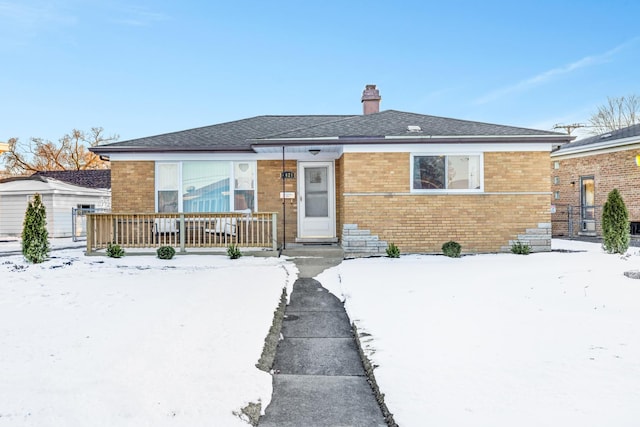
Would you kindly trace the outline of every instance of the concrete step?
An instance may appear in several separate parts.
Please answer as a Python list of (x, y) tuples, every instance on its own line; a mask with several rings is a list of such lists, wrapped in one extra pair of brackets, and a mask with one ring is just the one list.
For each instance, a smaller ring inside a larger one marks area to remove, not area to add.
[(520, 234), (516, 237), (521, 240), (551, 240), (551, 237), (552, 238), (550, 234)]
[(385, 252), (352, 252), (348, 253), (345, 253), (345, 259), (365, 258), (374, 257), (385, 257), (387, 256)]
[(346, 312), (323, 312), (301, 311), (295, 312), (291, 310), (287, 310), (285, 316), (281, 331), (283, 338), (316, 338), (320, 337), (339, 338), (352, 338), (352, 329)]
[(279, 374), (343, 376), (366, 375), (353, 337), (348, 338), (286, 338), (278, 343), (273, 369)]
[(370, 237), (372, 236), (370, 230), (355, 230), (357, 231), (347, 232), (343, 232), (342, 237), (343, 240), (349, 238), (354, 238), (361, 237), (365, 238)]
[(344, 250), (345, 254), (355, 252), (386, 252), (386, 246), (374, 245), (367, 246), (365, 245), (360, 245), (358, 246), (349, 246), (344, 248)]
[(289, 304), (286, 312), (317, 311), (344, 311), (344, 307), (341, 301), (334, 295), (330, 293), (325, 289), (319, 290), (298, 290), (291, 295)]
[(546, 235), (551, 235), (551, 229), (531, 228), (533, 229), (526, 229), (526, 234)]
[(372, 235), (368, 234), (370, 235), (343, 235), (343, 242), (346, 241), (362, 241), (375, 240), (379, 240), (379, 237), (376, 235)]
[(273, 398), (259, 422), (260, 427), (336, 426), (369, 427), (387, 427), (386, 423), (365, 376), (332, 376), (286, 375), (273, 375)]
[(348, 240), (343, 242), (343, 250), (348, 250), (351, 248), (372, 247), (376, 247), (385, 248), (388, 246), (386, 242), (377, 240), (366, 240), (350, 241)]

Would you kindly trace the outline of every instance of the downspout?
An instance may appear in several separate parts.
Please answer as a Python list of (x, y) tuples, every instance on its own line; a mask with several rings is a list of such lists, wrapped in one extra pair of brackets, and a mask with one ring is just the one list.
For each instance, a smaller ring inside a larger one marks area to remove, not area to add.
[(286, 199), (284, 198), (284, 194), (286, 189), (285, 184), (285, 145), (282, 148), (282, 171), (281, 175), (282, 183), (282, 193), (281, 197), (282, 199), (283, 221), (283, 232), (282, 245), (279, 254), (280, 255), (282, 250), (286, 249)]

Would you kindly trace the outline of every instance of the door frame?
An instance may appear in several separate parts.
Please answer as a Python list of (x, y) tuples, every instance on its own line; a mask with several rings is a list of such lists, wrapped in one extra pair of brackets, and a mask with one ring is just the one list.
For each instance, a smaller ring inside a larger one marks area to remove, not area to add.
[[(595, 187), (595, 176), (591, 175), (580, 177), (580, 232), (585, 233), (595, 233), (596, 229)], [(592, 195), (594, 199), (592, 204), (586, 204), (587, 192), (585, 186), (585, 181), (589, 181), (593, 182)]]
[[(336, 241), (336, 208), (335, 163), (331, 159), (330, 161), (298, 161), (297, 168), (298, 173), (297, 186), (298, 195), (297, 230), (297, 236), (296, 241), (302, 242), (306, 241), (311, 242), (317, 242)], [(310, 167), (324, 167), (327, 166), (328, 214), (328, 220), (329, 230), (326, 235), (305, 235), (305, 229), (304, 225), (305, 217), (305, 195), (304, 191), (305, 185), (305, 168)]]

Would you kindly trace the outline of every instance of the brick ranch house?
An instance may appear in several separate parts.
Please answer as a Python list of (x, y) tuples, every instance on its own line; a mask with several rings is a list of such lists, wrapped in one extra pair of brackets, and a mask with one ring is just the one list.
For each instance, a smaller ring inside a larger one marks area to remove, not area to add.
[(632, 234), (640, 234), (640, 149), (640, 123), (629, 127), (588, 138), (575, 141), (562, 146), (551, 154), (552, 206), (553, 236), (601, 236), (601, 222), (602, 208), (610, 191), (617, 188), (621, 194), (629, 212)]
[(94, 147), (90, 150), (110, 160), (112, 173), (112, 208), (115, 213), (212, 212), (247, 210), (278, 213), (277, 245), (313, 242), (341, 242), (346, 249), (363, 253), (384, 252), (385, 242), (393, 242), (404, 252), (440, 253), (443, 242), (454, 240), (460, 243), (464, 253), (505, 252), (515, 240), (528, 241), (536, 251), (550, 251), (549, 156), (553, 146), (571, 141), (574, 137), (552, 132), (446, 118), (391, 110), (378, 111), (381, 98), (375, 85), (367, 85), (361, 98), (364, 115), (318, 115), (260, 116), (199, 128)]

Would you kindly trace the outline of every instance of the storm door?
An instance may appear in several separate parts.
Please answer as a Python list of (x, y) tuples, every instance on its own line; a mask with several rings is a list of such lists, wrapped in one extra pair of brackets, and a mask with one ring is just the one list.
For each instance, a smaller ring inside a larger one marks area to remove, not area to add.
[(580, 178), (581, 191), (580, 195), (581, 205), (581, 232), (595, 232), (596, 228), (595, 188), (595, 181), (593, 176)]
[(299, 162), (298, 167), (298, 239), (326, 239), (335, 237), (335, 199), (334, 168), (332, 162)]

